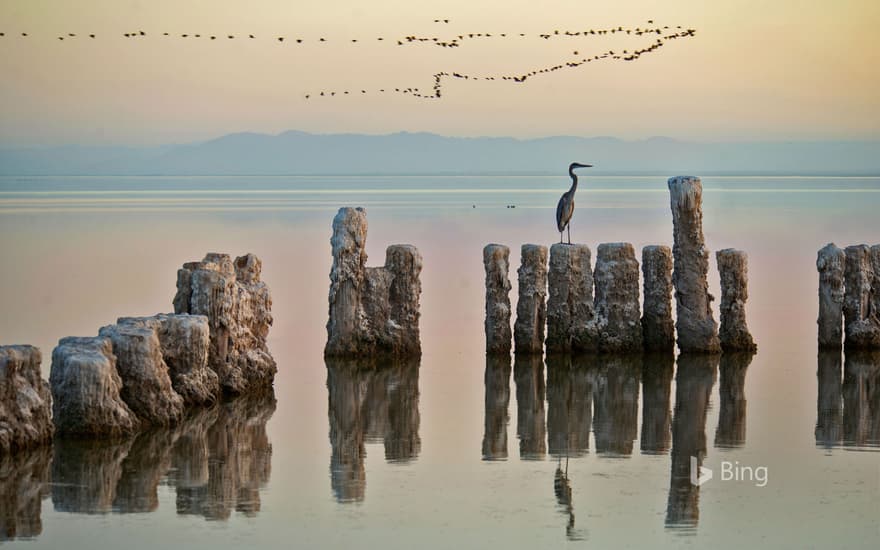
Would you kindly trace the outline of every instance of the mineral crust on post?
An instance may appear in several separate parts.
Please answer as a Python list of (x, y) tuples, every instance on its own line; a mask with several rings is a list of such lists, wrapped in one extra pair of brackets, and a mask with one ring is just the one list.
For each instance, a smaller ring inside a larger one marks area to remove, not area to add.
[(873, 311), (872, 302), (872, 284), (874, 277), (872, 263), (871, 250), (866, 244), (848, 246), (845, 250), (845, 294), (843, 307), (845, 324), (845, 345), (849, 348), (873, 349), (880, 348), (880, 319), (877, 312)]
[(720, 315), (721, 322), (719, 336), (723, 351), (755, 351), (757, 347), (747, 325), (745, 310), (745, 304), (748, 298), (748, 262), (746, 252), (732, 249), (725, 249), (715, 253), (721, 281), (722, 298), (721, 296)]
[(366, 211), (361, 208), (341, 208), (334, 219), (331, 243), (333, 262), (330, 274), (328, 338), (325, 348), (325, 357), (363, 357), (379, 355), (391, 355), (401, 357), (415, 357), (421, 354), (419, 326), (419, 299), (421, 291), (420, 276), (423, 258), (413, 245), (392, 245), (387, 248), (385, 265), (381, 267), (367, 267), (365, 249), (367, 230)]
[(546, 318), (547, 272), (547, 248), (541, 245), (531, 244), (523, 244), (521, 250), (521, 265), (518, 270), (518, 289), (519, 297), (517, 307), (517, 316), (514, 327), (515, 352), (519, 354), (523, 353), (532, 354), (543, 353)]
[(486, 353), (491, 354), (509, 354), (512, 346), (511, 315), (511, 306), (509, 294), (511, 289), (511, 284), (509, 278), (509, 247), (498, 244), (489, 244), (484, 247), (483, 254), (486, 293), (485, 302), (485, 319)]
[(595, 285), (595, 322), (598, 335), (598, 347), (600, 352), (640, 352), (643, 348), (642, 326), (640, 317), (639, 294), (639, 264), (635, 257), (634, 249), (630, 243), (605, 243), (599, 245), (594, 275)]
[(98, 336), (110, 339), (116, 360), (116, 369), (122, 381), (121, 398), (135, 414), (149, 425), (169, 426), (175, 424), (182, 418), (184, 405), (183, 400), (172, 388), (167, 366), (163, 360), (157, 332), (153, 327), (124, 324), (101, 327)]
[(34, 346), (24, 345), (0, 346), (0, 455), (42, 444), (50, 441), (54, 432), (54, 426), (52, 418), (52, 402), (49, 384), (41, 378), (40, 368), (42, 357), (40, 350)]
[(644, 247), (642, 253), (643, 290), (644, 300), (642, 321), (643, 338), (645, 351), (668, 352), (673, 350), (675, 341), (674, 324), (672, 317), (672, 267), (673, 263), (671, 250), (666, 246), (653, 245)]
[(155, 330), (159, 341), (163, 360), (166, 366), (173, 390), (182, 397), (185, 406), (210, 404), (216, 401), (220, 392), (218, 375), (208, 366), (208, 357), (210, 345), (210, 334), (207, 316), (201, 315), (177, 314), (159, 314), (151, 317), (122, 317), (117, 320), (117, 325), (143, 327)]
[(846, 258), (845, 252), (831, 242), (818, 251), (816, 264), (819, 275), (819, 312), (817, 321), (818, 327), (818, 344), (820, 348), (838, 348), (842, 347), (843, 331), (844, 277)]
[(588, 352), (595, 352), (598, 346), (596, 329), (594, 324), (593, 279), (590, 248), (584, 244), (570, 244), (556, 243), (550, 247), (550, 264), (548, 277), (549, 287), (549, 295), (547, 303), (547, 353)]
[(680, 351), (687, 352), (717, 353), (721, 350), (717, 331), (717, 325), (712, 315), (711, 302), (714, 298), (708, 291), (708, 251), (705, 246), (702, 224), (702, 186), (699, 178), (690, 176), (677, 176), (669, 179), (670, 203), (673, 216), (674, 240), (673, 253), (674, 259), (673, 284), (675, 289), (677, 321), (677, 340)]
[(177, 293), (173, 301), (175, 313), (207, 316), (211, 341), (207, 364), (217, 373), (222, 391), (229, 394), (239, 394), (255, 391), (264, 391), (271, 387), (277, 370), (276, 364), (268, 349), (266, 341), (273, 320), (271, 312), (272, 301), (268, 285), (260, 280), (261, 262), (254, 254), (247, 254), (232, 260), (228, 254), (208, 253), (203, 261), (186, 263), (178, 272)]
[(121, 397), (122, 381), (116, 369), (116, 357), (113, 353), (111, 339), (103, 337), (68, 337), (60, 340), (58, 346), (53, 350), (50, 383), (53, 400), (53, 416), (58, 434), (64, 436), (93, 437), (120, 437), (132, 434), (140, 428), (140, 421)]

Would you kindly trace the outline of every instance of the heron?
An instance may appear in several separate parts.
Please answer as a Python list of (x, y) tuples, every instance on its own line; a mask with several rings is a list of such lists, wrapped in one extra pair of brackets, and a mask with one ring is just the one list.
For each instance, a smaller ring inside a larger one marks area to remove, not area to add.
[(572, 180), (572, 184), (570, 189), (562, 195), (558, 203), (556, 213), (557, 228), (560, 233), (560, 243), (562, 243), (562, 235), (563, 231), (568, 230), (568, 244), (571, 244), (570, 237), (570, 221), (572, 217), (574, 209), (574, 196), (577, 189), (578, 182), (578, 178), (574, 171), (577, 168), (593, 167), (589, 164), (571, 163), (568, 172)]

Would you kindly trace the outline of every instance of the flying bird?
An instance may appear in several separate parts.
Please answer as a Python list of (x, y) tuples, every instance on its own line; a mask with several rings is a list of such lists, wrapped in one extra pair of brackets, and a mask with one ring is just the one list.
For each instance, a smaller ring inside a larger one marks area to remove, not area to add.
[(560, 233), (560, 243), (562, 243), (562, 234), (567, 228), (568, 234), (568, 244), (571, 244), (570, 235), (570, 223), (574, 210), (574, 196), (577, 189), (578, 182), (578, 178), (574, 171), (577, 168), (591, 167), (593, 165), (577, 163), (570, 164), (568, 172), (572, 180), (572, 184), (569, 190), (562, 195), (558, 203), (556, 213), (557, 228)]

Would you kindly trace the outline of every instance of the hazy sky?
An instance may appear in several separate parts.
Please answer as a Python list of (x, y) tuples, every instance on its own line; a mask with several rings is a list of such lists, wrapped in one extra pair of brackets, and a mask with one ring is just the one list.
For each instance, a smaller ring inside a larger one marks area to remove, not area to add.
[[(345, 0), (82, 0), (76, 1), (0, 0), (0, 145), (65, 144), (151, 144), (189, 142), (241, 131), (274, 133), (290, 129), (318, 132), (364, 132), (424, 131), (461, 136), (504, 135), (527, 137), (561, 134), (637, 138), (659, 135), (698, 140), (807, 139), (879, 139), (880, 131), (880, 3), (876, 0), (622, 0), (613, 2), (588, 0), (505, 1)], [(433, 72), (519, 73), (588, 55), (649, 45), (653, 38), (618, 36), (542, 40), (537, 33), (618, 26), (646, 26), (649, 18), (658, 24), (698, 29), (694, 38), (676, 40), (634, 62), (599, 62), (534, 78), (522, 84), (445, 80), (443, 99), (430, 102), (400, 95), (360, 94), (359, 90), (417, 86), (429, 91)], [(413, 34), (445, 38), (474, 32), (525, 34), (529, 37), (469, 41), (452, 50), (427, 44), (397, 46), (396, 39)], [(305, 100), (306, 92), (357, 90), (354, 96)], [(126, 40), (121, 34), (142, 30), (147, 37)], [(183, 33), (204, 35), (199, 39), (178, 37)], [(78, 37), (56, 40), (70, 31)]]

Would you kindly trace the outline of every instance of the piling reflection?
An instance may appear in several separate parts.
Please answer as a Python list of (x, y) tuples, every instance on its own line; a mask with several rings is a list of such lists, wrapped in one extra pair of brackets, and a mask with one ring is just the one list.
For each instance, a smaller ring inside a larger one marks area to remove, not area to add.
[(843, 413), (842, 417), (844, 444), (852, 446), (880, 446), (880, 351), (870, 351), (866, 350), (852, 351), (848, 350), (845, 355), (844, 374), (842, 387), (843, 403)]
[(817, 411), (817, 418), (815, 430), (816, 445), (824, 447), (832, 447), (841, 443), (843, 438), (842, 424), (843, 414), (842, 379), (842, 363), (840, 350), (820, 350), (818, 356), (817, 380), (818, 384)]
[(642, 412), (642, 424), (640, 440), (640, 451), (645, 454), (665, 454), (670, 449), (672, 416), (671, 407), (671, 386), (674, 370), (674, 355), (670, 353), (647, 354), (643, 359), (642, 380), (643, 393)]
[(484, 433), (482, 443), (482, 459), (487, 460), (505, 460), (508, 456), (508, 445), (507, 430), (509, 419), (511, 360), (509, 355), (499, 356), (487, 355), (484, 379), (485, 394)]
[(547, 359), (547, 415), (548, 449), (551, 456), (564, 458), (581, 456), (589, 451), (589, 438), (592, 425), (592, 401), (593, 385), (596, 374), (596, 358), (592, 356), (549, 355)]
[(520, 445), (520, 458), (524, 460), (539, 460), (544, 458), (546, 454), (546, 433), (544, 401), (545, 396), (544, 364), (542, 355), (517, 354), (514, 363), (514, 375), (516, 387), (517, 411), (517, 435)]
[(51, 455), (51, 449), (45, 446), (40, 448), (21, 451), (13, 455), (0, 455), (0, 542), (10, 540), (35, 538), (42, 533), (41, 507), (42, 500), (49, 495), (49, 487)]
[(720, 408), (714, 446), (718, 448), (734, 448), (744, 446), (746, 439), (746, 413), (747, 405), (745, 395), (745, 381), (746, 373), (754, 354), (750, 352), (739, 352), (737, 353), (724, 353), (720, 358), (719, 379)]
[(260, 398), (244, 398), (224, 404), (183, 425), (177, 432), (176, 441), (171, 454), (171, 461), (175, 468), (176, 501), (178, 514), (199, 515), (211, 520), (229, 519), (233, 510), (247, 516), (254, 516), (261, 508), (260, 492), (270, 480), (272, 448), (265, 426), (275, 410), (274, 395), (270, 401)]
[(593, 387), (594, 412), (593, 427), (595, 437), (596, 453), (624, 457), (632, 455), (634, 443), (637, 437), (638, 422), (639, 390), (643, 359), (642, 355), (623, 355), (619, 356), (599, 356), (597, 360), (598, 366)]
[(707, 411), (712, 390), (715, 380), (719, 359), (719, 355), (699, 355), (681, 354), (678, 359), (678, 367), (676, 377), (676, 388), (675, 407), (672, 425), (672, 441), (670, 487), (667, 506), (666, 526), (675, 528), (688, 527), (696, 527), (699, 519), (699, 486), (691, 483), (691, 457), (695, 458), (694, 470), (698, 472), (707, 451), (706, 425)]
[(163, 480), (175, 488), (177, 513), (199, 515), (211, 520), (228, 519), (233, 510), (250, 516), (260, 510), (260, 491), (270, 481), (272, 448), (265, 427), (275, 409), (275, 399), (272, 394), (235, 399), (208, 409), (196, 411), (175, 428), (150, 430), (126, 440), (104, 441), (58, 439), (53, 446), (51, 496), (56, 511), (86, 514), (153, 512), (159, 505), (158, 489)]
[(51, 491), (53, 506), (56, 511), (90, 514), (112, 513), (118, 483), (122, 475), (122, 463), (132, 446), (133, 439), (119, 441), (58, 439), (53, 446), (52, 475), (52, 487)]
[(386, 460), (393, 463), (403, 463), (416, 459), (420, 451), (418, 393), (419, 359), (397, 360), (353, 360), (326, 358), (327, 374), (329, 435), (331, 446), (331, 485), (334, 496), (340, 502), (362, 501), (365, 497), (366, 479), (364, 462), (366, 455), (365, 443), (383, 441)]

